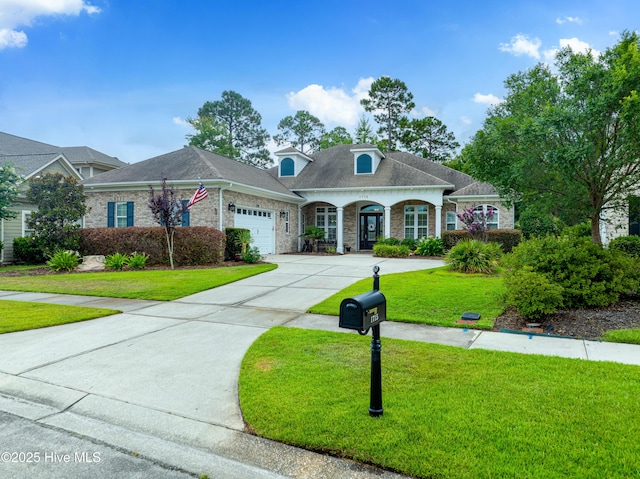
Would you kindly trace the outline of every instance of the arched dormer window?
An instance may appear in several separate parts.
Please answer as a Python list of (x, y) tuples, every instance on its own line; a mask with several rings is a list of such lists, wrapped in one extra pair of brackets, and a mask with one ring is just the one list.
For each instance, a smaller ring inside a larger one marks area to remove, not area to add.
[(372, 157), (367, 154), (363, 154), (358, 156), (356, 162), (356, 174), (365, 174), (373, 172), (373, 166)]
[(280, 161), (280, 175), (281, 177), (290, 176), (295, 176), (295, 165), (293, 159), (287, 157)]

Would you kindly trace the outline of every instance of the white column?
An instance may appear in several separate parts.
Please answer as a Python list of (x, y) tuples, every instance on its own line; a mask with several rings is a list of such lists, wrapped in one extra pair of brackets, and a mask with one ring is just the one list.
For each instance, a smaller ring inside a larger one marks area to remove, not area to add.
[(435, 234), (436, 238), (441, 238), (442, 226), (442, 205), (435, 205)]
[(391, 228), (391, 207), (389, 206), (385, 206), (384, 209), (384, 237), (388, 239), (391, 235), (390, 236)]
[(337, 242), (336, 247), (336, 251), (339, 255), (344, 253), (343, 232), (343, 207), (336, 207), (337, 212), (336, 239)]

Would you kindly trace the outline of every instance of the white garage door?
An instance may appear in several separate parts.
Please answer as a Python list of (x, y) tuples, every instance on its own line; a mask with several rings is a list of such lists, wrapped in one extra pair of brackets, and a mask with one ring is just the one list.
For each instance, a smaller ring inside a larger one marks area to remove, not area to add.
[(235, 222), (235, 227), (249, 229), (253, 241), (252, 246), (258, 247), (261, 254), (275, 254), (275, 235), (274, 220), (275, 216), (272, 211), (268, 211), (238, 206), (236, 207)]

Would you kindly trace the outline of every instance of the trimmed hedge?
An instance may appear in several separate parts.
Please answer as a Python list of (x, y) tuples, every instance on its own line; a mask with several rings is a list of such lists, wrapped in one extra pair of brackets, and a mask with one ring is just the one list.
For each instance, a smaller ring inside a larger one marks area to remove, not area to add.
[[(508, 253), (522, 241), (522, 233), (520, 230), (512, 229), (490, 229), (486, 231), (488, 243), (497, 242), (502, 248), (503, 252)], [(472, 235), (466, 230), (447, 230), (442, 232), (442, 238), (445, 251), (447, 251), (454, 247), (457, 243), (463, 240), (469, 240), (473, 239)]]
[(410, 252), (409, 247), (402, 245), (398, 245), (378, 244), (378, 243), (374, 245), (373, 252), (374, 257), (384, 257), (393, 258), (408, 257)]
[[(147, 265), (169, 264), (169, 259), (166, 236), (164, 228), (158, 227), (97, 228), (80, 230), (80, 251), (82, 255), (111, 255), (117, 253), (130, 255), (134, 253), (145, 253), (149, 256)], [(226, 237), (224, 233), (214, 228), (206, 227), (185, 227), (175, 229), (174, 242), (174, 261), (176, 265), (186, 266), (212, 264), (219, 264), (223, 262), (226, 242)]]

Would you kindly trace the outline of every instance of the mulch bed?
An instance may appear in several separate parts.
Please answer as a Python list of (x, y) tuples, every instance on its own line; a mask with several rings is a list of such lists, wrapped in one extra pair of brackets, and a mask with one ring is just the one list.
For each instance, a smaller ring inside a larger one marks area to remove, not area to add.
[[(591, 308), (563, 310), (537, 321), (541, 325), (534, 330), (541, 330), (543, 334), (566, 336), (582, 339), (599, 339), (606, 331), (622, 329), (640, 329), (640, 298), (621, 300), (613, 305), (602, 308)], [(493, 331), (499, 331), (503, 329), (521, 331), (534, 321), (525, 319), (511, 309), (495, 319)]]

